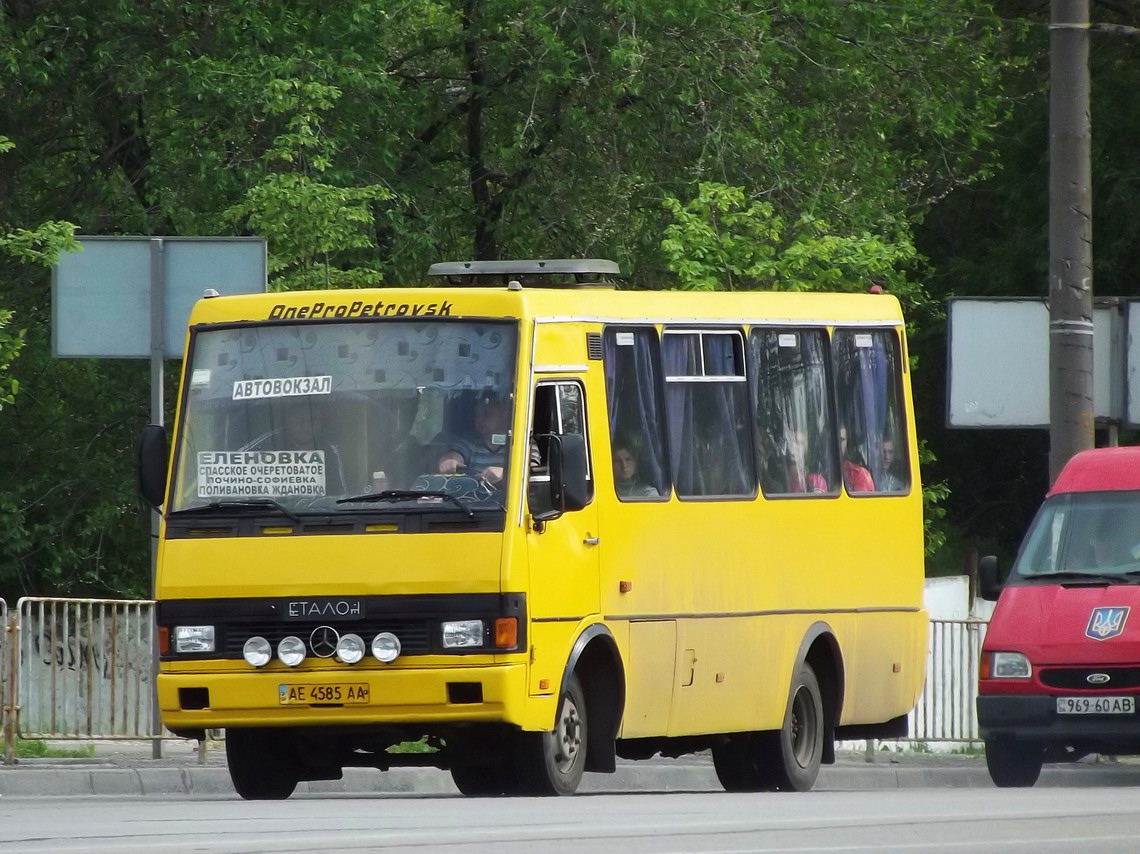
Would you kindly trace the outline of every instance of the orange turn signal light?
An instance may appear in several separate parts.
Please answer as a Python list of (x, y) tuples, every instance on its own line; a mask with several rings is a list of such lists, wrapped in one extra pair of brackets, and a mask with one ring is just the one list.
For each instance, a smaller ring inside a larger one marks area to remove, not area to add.
[(160, 626), (158, 630), (158, 635), (159, 653), (164, 656), (169, 654), (170, 642), (170, 628), (167, 626)]
[(518, 630), (518, 622), (517, 618), (497, 618), (495, 621), (495, 646), (498, 648), (513, 648), (517, 646)]

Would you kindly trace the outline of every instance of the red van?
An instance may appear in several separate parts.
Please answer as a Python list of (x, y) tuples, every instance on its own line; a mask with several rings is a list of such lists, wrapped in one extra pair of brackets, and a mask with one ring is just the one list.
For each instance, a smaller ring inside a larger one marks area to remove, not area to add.
[(977, 709), (990, 777), (998, 787), (1033, 786), (1044, 762), (1074, 761), (1091, 753), (1140, 754), (1140, 447), (1094, 449), (1076, 454), (1063, 469), (1031, 525), (1008, 577), (999, 583), (995, 557), (984, 557), (978, 566), (981, 596), (997, 603), (982, 648)]

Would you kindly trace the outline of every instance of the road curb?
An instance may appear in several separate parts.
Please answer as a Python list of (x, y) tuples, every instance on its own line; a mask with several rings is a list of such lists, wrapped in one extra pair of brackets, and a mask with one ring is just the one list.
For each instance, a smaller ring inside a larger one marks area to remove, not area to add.
[[(225, 796), (235, 794), (224, 766), (104, 767), (58, 765), (47, 767), (20, 766), (0, 770), (0, 797), (146, 796)], [(842, 764), (821, 769), (816, 790), (858, 791), (921, 788), (992, 788), (984, 763), (973, 761), (960, 764), (910, 767), (900, 764)], [(651, 762), (619, 764), (616, 774), (586, 774), (580, 790), (585, 793), (624, 792), (722, 791), (710, 762)], [(396, 768), (387, 772), (350, 768), (340, 780), (300, 783), (298, 795), (357, 795), (396, 794), (421, 796), (458, 794), (447, 771), (421, 768)], [(1038, 786), (1120, 787), (1140, 785), (1140, 764), (1075, 764), (1044, 768)]]

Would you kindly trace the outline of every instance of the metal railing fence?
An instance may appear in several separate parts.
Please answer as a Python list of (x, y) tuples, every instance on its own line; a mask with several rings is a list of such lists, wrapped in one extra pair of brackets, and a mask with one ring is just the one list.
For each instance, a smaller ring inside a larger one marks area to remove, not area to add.
[(4, 743), (3, 760), (5, 764), (11, 764), (14, 758), (15, 736), (14, 714), (15, 696), (14, 674), (11, 664), (14, 627), (9, 623), (7, 602), (0, 597), (0, 735)]
[[(5, 762), (11, 764), (15, 738), (46, 739), (161, 739), (163, 731), (155, 732), (153, 677), (154, 601), (25, 597), (19, 600), (14, 613), (9, 616), (7, 603), (0, 599), (0, 705)], [(966, 742), (979, 740), (976, 712), (978, 661), (987, 626), (984, 620), (930, 620), (926, 683), (910, 719), (910, 742)]]
[(18, 600), (16, 614), (15, 692), (17, 697), (16, 732), (20, 738), (82, 739), (142, 739), (162, 737), (153, 731), (153, 640), (154, 602), (146, 600), (71, 599), (28, 597)]
[(926, 679), (923, 691), (910, 719), (910, 741), (933, 741), (966, 742), (979, 740), (976, 705), (980, 653), (988, 624), (985, 620), (968, 619), (964, 620), (930, 620)]

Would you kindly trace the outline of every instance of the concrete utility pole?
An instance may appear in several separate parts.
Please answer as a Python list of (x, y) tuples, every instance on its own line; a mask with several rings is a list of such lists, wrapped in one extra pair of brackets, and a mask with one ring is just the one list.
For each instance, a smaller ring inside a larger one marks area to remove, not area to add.
[(1065, 463), (1077, 452), (1094, 446), (1091, 191), (1090, 139), (1091, 135), (1088, 56), (1089, 32), (1089, 0), (1052, 0), (1050, 31), (1050, 177), (1049, 244), (1050, 377), (1050, 484), (1054, 481)]

